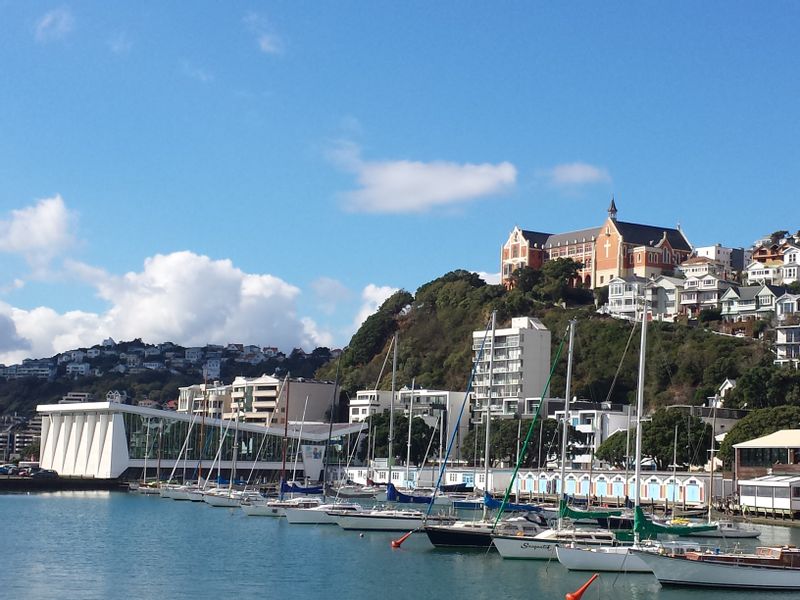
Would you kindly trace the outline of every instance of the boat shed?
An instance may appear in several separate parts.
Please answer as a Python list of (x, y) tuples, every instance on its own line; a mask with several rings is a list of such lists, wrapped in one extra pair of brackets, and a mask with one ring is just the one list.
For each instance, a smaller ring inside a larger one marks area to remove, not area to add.
[(776, 516), (781, 516), (793, 518), (796, 513), (800, 513), (800, 475), (769, 475), (757, 478), (739, 481), (739, 502), (743, 512)]
[(752, 479), (767, 475), (800, 475), (800, 429), (784, 429), (764, 436), (733, 445), (735, 453), (735, 475), (737, 480)]

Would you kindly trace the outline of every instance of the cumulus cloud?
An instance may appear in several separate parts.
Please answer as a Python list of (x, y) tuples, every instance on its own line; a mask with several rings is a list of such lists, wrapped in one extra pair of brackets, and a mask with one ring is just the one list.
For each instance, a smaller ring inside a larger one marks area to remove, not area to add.
[(574, 162), (557, 165), (548, 170), (544, 171), (544, 175), (548, 178), (551, 184), (557, 187), (576, 187), (586, 185), (611, 182), (611, 177), (607, 169), (582, 162)]
[(96, 289), (98, 295), (109, 303), (109, 309), (101, 313), (74, 311), (59, 313), (46, 306), (24, 311), (0, 302), (0, 314), (13, 323), (16, 337), (0, 334), (6, 340), (16, 340), (12, 347), (0, 349), (0, 361), (9, 364), (23, 358), (48, 356), (74, 348), (93, 345), (110, 336), (116, 339), (131, 339), (139, 337), (148, 342), (157, 343), (169, 340), (185, 345), (237, 342), (270, 344), (284, 349), (299, 346), (309, 349), (321, 344), (332, 345), (332, 335), (312, 321), (298, 316), (295, 303), (300, 293), (298, 288), (272, 275), (246, 273), (235, 267), (230, 260), (216, 260), (187, 251), (151, 257), (145, 260), (142, 270), (118, 276), (79, 262), (67, 262), (68, 272)]
[(494, 273), (490, 273), (479, 271), (474, 272), (482, 278), (487, 284), (494, 285), (499, 284), (501, 280), (501, 272)]
[(244, 17), (243, 21), (247, 29), (255, 36), (257, 45), (260, 51), (267, 54), (277, 55), (283, 53), (283, 43), (281, 39), (272, 29), (267, 19), (263, 16), (254, 12), (250, 12)]
[(361, 297), (362, 304), (354, 320), (353, 327), (354, 331), (358, 329), (369, 316), (377, 311), (381, 304), (399, 289), (391, 286), (378, 286), (374, 284), (368, 284), (362, 291)]
[(352, 294), (348, 288), (338, 280), (327, 277), (321, 277), (311, 282), (310, 286), (312, 291), (315, 296), (318, 308), (325, 314), (330, 315), (336, 311), (337, 305), (351, 298)]
[(70, 11), (64, 8), (58, 8), (50, 11), (43, 15), (37, 22), (35, 28), (35, 40), (40, 43), (45, 43), (62, 39), (74, 30), (74, 19)]
[(355, 144), (346, 141), (338, 143), (329, 153), (329, 158), (341, 168), (355, 174), (359, 188), (344, 194), (346, 208), (358, 212), (383, 213), (401, 213), (424, 212), (436, 207), (451, 206), (481, 197), (503, 193), (515, 185), (517, 172), (511, 163), (488, 164), (457, 163), (444, 161), (423, 162), (402, 160), (386, 161), (369, 161), (361, 159), (360, 148)]
[(23, 257), (35, 273), (42, 273), (54, 259), (76, 243), (73, 231), (77, 219), (75, 215), (69, 211), (60, 195), (52, 197), (40, 200), (33, 206), (11, 211), (9, 218), (0, 221), (0, 252), (17, 254)]

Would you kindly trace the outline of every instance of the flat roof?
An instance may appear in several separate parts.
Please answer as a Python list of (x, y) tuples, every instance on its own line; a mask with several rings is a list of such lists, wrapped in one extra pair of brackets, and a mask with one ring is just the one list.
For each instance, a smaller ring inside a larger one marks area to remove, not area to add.
[(734, 448), (800, 448), (800, 429), (785, 429), (751, 440), (733, 445)]
[[(145, 417), (169, 419), (179, 421), (189, 422), (194, 418), (190, 414), (111, 402), (85, 402), (60, 404), (38, 405), (36, 410), (43, 415), (57, 413), (67, 414), (97, 412), (138, 414)], [(302, 428), (302, 439), (319, 442), (327, 440), (331, 424), (311, 424), (289, 423), (287, 437), (295, 439), (299, 438)], [(284, 434), (284, 426), (266, 427), (260, 424), (239, 422), (237, 427), (241, 430), (256, 433), (266, 433), (282, 438)], [(331, 436), (334, 438), (349, 434), (362, 432), (366, 425), (363, 421), (356, 423), (333, 423)], [(206, 417), (204, 423), (208, 426), (227, 427), (232, 421)]]
[(790, 485), (800, 483), (800, 475), (769, 475), (748, 480), (740, 480), (738, 485), (745, 485), (769, 487), (789, 487)]

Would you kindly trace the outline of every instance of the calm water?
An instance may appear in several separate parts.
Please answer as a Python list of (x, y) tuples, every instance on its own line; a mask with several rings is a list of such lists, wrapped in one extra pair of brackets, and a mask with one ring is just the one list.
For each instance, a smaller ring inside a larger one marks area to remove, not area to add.
[[(400, 550), (391, 550), (389, 543), (398, 534), (345, 532), (334, 526), (291, 526), (282, 519), (246, 517), (241, 511), (122, 493), (80, 492), (48, 494), (0, 496), (0, 598), (224, 598), (345, 598), (355, 600), (381, 598), (560, 599), (581, 585), (590, 574), (566, 572), (559, 564), (501, 560), (496, 554), (447, 552), (433, 549), (424, 535), (413, 535)], [(741, 598), (791, 598), (792, 594), (737, 593), (662, 589), (652, 576), (603, 574), (583, 597), (587, 600), (602, 598), (735, 600)], [(761, 543), (800, 543), (800, 530), (764, 526)]]

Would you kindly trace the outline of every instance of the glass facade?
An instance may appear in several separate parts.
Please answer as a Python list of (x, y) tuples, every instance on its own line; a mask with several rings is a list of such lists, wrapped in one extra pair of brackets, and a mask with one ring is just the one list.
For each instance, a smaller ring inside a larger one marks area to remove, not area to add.
[(788, 456), (789, 452), (784, 448), (742, 448), (739, 455), (740, 465), (744, 467), (768, 467), (777, 464), (788, 464)]
[[(244, 461), (258, 460), (268, 462), (278, 462), (282, 461), (283, 437), (272, 434), (240, 430), (236, 431), (235, 423), (223, 422), (224, 426), (204, 424), (196, 421), (189, 434), (190, 422), (160, 417), (153, 417), (124, 412), (123, 416), (130, 459), (158, 458), (169, 460), (184, 459), (190, 463), (202, 461), (209, 464), (215, 459), (220, 447), (220, 437), (222, 441), (221, 462), (233, 460), (235, 439), (237, 448), (237, 460)], [(297, 439), (289, 439), (287, 446), (287, 462), (293, 462), (297, 453)], [(332, 444), (330, 448), (330, 460), (336, 460), (336, 447)], [(324, 445), (324, 442), (313, 442), (303, 439), (303, 445)], [(186, 449), (182, 456), (181, 451), (186, 443)]]

